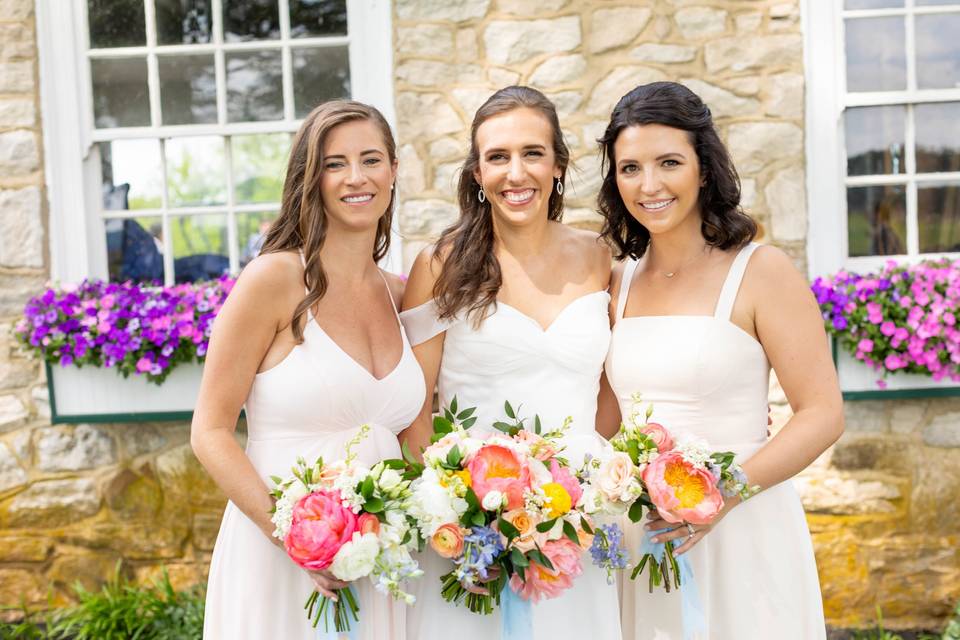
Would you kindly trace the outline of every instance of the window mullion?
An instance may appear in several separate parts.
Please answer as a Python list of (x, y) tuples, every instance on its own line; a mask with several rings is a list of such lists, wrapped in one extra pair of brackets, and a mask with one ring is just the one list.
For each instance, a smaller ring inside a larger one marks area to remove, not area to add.
[(159, 140), (162, 181), (161, 196), (161, 207), (164, 254), (163, 252), (164, 275), (164, 282), (168, 287), (174, 283), (174, 264), (172, 238), (169, 213), (168, 176), (167, 162), (165, 145), (166, 141), (163, 139)]
[(144, 5), (147, 52), (148, 86), (151, 122), (151, 126), (156, 127), (161, 126), (162, 122), (159, 73), (156, 49), (157, 44), (154, 0), (145, 0)]
[(224, 52), (222, 47), (223, 39), (222, 0), (211, 0), (211, 8), (213, 23), (213, 42), (216, 47), (215, 52), (215, 77), (218, 124), (223, 125), (227, 124), (226, 69)]
[(225, 162), (227, 189), (227, 235), (229, 266), (230, 272), (236, 274), (239, 270), (239, 259), (237, 249), (236, 214), (234, 208), (235, 204), (234, 183), (233, 163), (232, 156), (232, 137), (224, 137), (225, 151)]
[(290, 21), (289, 0), (279, 0), (280, 33), (282, 45), (281, 55), (282, 67), (282, 89), (285, 121), (295, 121), (294, 95), (292, 72), (292, 54), (290, 44), (291, 32)]

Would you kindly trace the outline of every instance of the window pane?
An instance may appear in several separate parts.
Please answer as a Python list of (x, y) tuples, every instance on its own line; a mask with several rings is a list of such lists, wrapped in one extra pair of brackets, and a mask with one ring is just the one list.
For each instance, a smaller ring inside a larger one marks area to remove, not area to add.
[(916, 125), (916, 163), (918, 172), (937, 172), (960, 171), (960, 103), (936, 103), (916, 105), (914, 114)]
[(920, 253), (945, 252), (960, 252), (960, 184), (941, 184), (933, 186), (919, 186), (918, 191), (918, 219), (920, 247)]
[(277, 216), (277, 212), (257, 212), (255, 213), (241, 213), (236, 215), (237, 227), (237, 237), (240, 245), (238, 249), (239, 261), (241, 268), (248, 263), (259, 254), (267, 232), (270, 226)]
[(955, 5), (960, 4), (957, 0), (914, 0), (914, 4), (918, 6), (924, 6)]
[(239, 204), (269, 202), (280, 202), (287, 159), (292, 141), (288, 133), (235, 136), (231, 139), (232, 165), (234, 172), (235, 201)]
[(949, 88), (960, 87), (960, 20), (960, 14), (942, 14), (938, 15), (919, 15), (915, 17), (917, 81), (919, 89), (934, 88)]
[(906, 88), (906, 75), (904, 18), (899, 16), (889, 17), (850, 19), (846, 20), (846, 61), (847, 89), (852, 92), (865, 91), (898, 90)]
[(350, 96), (350, 79), (348, 51), (346, 46), (302, 49), (292, 49), (296, 118), (304, 118), (318, 103), (337, 98), (345, 98)]
[(904, 145), (906, 108), (902, 106), (884, 106), (878, 107), (852, 108), (845, 111), (845, 138), (847, 154), (847, 175), (897, 174), (904, 172)]
[(88, 0), (87, 8), (90, 37), (90, 48), (101, 48), (127, 46), (146, 46), (144, 5), (143, 0)]
[(103, 206), (104, 210), (155, 209), (162, 207), (162, 172), (159, 141), (155, 139), (145, 140), (120, 140), (99, 143), (101, 159)]
[(849, 256), (897, 255), (906, 253), (906, 220), (905, 190), (902, 186), (850, 187), (847, 192), (848, 218), (848, 238)]
[(277, 50), (245, 53), (233, 53), (226, 56), (227, 109), (229, 122), (283, 120), (283, 112), (281, 52)]
[(303, 37), (341, 35), (347, 35), (347, 19), (346, 0), (289, 0), (290, 11), (291, 33), (292, 37)]
[(115, 281), (156, 282), (162, 284), (164, 277), (162, 220), (159, 216), (130, 219), (113, 219), (105, 220), (105, 226), (109, 279)]
[(278, 4), (277, 0), (223, 0), (224, 39), (228, 42), (232, 42), (262, 39), (277, 39), (280, 35)]
[(169, 204), (173, 207), (186, 206), (216, 205), (225, 203), (226, 198), (223, 138), (214, 136), (206, 137), (186, 137), (167, 140), (165, 147), (167, 166), (167, 183)]
[(95, 124), (96, 128), (105, 128), (135, 126), (149, 126), (151, 122), (147, 78), (147, 64), (145, 58), (120, 58), (116, 59), (92, 59), (91, 64)]
[(903, 0), (845, 0), (844, 9), (850, 10), (892, 8), (901, 8), (905, 5)]
[(156, 9), (157, 33), (157, 40), (160, 45), (207, 43), (211, 40), (212, 21), (211, 0), (154, 0)]
[(227, 243), (226, 215), (216, 215), (186, 216), (172, 216), (169, 221), (174, 261), (174, 280), (178, 283), (217, 278), (230, 270)]
[(162, 121), (164, 125), (185, 124), (208, 124), (217, 122), (216, 89), (214, 55), (187, 55), (185, 56), (158, 56), (158, 66), (160, 85)]

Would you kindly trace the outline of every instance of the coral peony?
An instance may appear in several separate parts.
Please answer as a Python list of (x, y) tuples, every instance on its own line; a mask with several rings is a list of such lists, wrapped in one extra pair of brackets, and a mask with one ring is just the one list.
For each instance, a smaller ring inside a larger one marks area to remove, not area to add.
[(507, 509), (515, 509), (523, 506), (523, 492), (530, 487), (530, 473), (528, 467), (518, 454), (506, 447), (498, 445), (488, 445), (481, 448), (467, 465), (472, 481), (472, 488), (481, 503), (488, 492), (496, 490), (507, 496)]
[(639, 430), (644, 434), (650, 437), (656, 445), (659, 453), (666, 453), (674, 448), (674, 442), (668, 430), (658, 423), (649, 423)]
[(550, 561), (554, 568), (550, 570), (535, 562), (531, 562), (525, 573), (526, 577), (525, 581), (515, 574), (511, 577), (509, 585), (522, 599), (538, 602), (542, 599), (556, 598), (573, 585), (573, 579), (582, 573), (582, 567), (580, 563), (581, 548), (568, 539), (562, 538), (546, 542), (542, 547), (542, 551)]
[(708, 524), (723, 507), (724, 501), (715, 479), (709, 470), (700, 468), (686, 461), (680, 452), (673, 451), (659, 456), (647, 466), (643, 473), (643, 478), (651, 498), (662, 518), (668, 522), (675, 523), (684, 521), (695, 524)]
[(573, 475), (567, 467), (561, 466), (554, 458), (550, 462), (550, 471), (553, 481), (563, 486), (569, 495), (573, 504), (576, 505), (579, 501), (582, 494), (582, 489), (579, 482)]
[(348, 508), (343, 507), (338, 492), (332, 491), (320, 490), (303, 497), (294, 507), (291, 527), (283, 543), (289, 556), (299, 565), (310, 570), (322, 570), (328, 567), (343, 544), (350, 540), (354, 532), (358, 530), (357, 516)]
[(463, 552), (463, 531), (456, 523), (448, 523), (440, 526), (430, 539), (430, 545), (441, 557), (448, 558), (455, 558), (460, 556)]

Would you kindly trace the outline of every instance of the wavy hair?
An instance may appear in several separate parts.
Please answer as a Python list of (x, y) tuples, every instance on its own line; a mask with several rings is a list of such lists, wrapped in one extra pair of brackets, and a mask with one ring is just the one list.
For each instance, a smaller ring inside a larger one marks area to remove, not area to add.
[(650, 233), (629, 212), (620, 194), (616, 179), (615, 141), (624, 129), (637, 125), (659, 124), (686, 131), (699, 161), (702, 183), (698, 197), (702, 221), (701, 232), (708, 245), (724, 250), (742, 247), (753, 239), (757, 232), (757, 224), (740, 207), (741, 190), (739, 177), (728, 151), (718, 135), (709, 109), (697, 94), (681, 84), (670, 82), (656, 82), (636, 87), (620, 99), (612, 112), (609, 124), (598, 142), (601, 148), (603, 181), (598, 194), (598, 208), (604, 219), (601, 236), (615, 247), (618, 260), (628, 257), (639, 259), (649, 247)]
[[(307, 293), (295, 309), (290, 324), (297, 343), (302, 342), (304, 321), (307, 311), (323, 297), (327, 288), (327, 278), (320, 260), (320, 252), (325, 240), (328, 222), (321, 190), (324, 160), (323, 149), (330, 132), (339, 125), (355, 121), (370, 121), (379, 129), (391, 163), (396, 162), (396, 145), (388, 123), (384, 117), (376, 108), (359, 102), (344, 100), (334, 100), (322, 104), (313, 109), (304, 120), (294, 139), (286, 173), (279, 216), (271, 226), (265, 237), (262, 253), (289, 251), (302, 251), (305, 261), (303, 283)], [(395, 204), (395, 189), (384, 213), (378, 221), (372, 257), (375, 262), (384, 257), (389, 250), (391, 225)]]
[[(480, 126), (490, 118), (520, 108), (528, 108), (539, 112), (550, 124), (555, 162), (561, 171), (559, 182), (565, 186), (566, 173), (570, 162), (570, 154), (562, 134), (555, 106), (544, 94), (533, 88), (522, 86), (509, 86), (495, 92), (476, 112), (471, 127), (469, 152), (461, 168), (457, 191), (460, 214), (458, 221), (442, 232), (432, 258), (443, 262), (432, 292), (441, 318), (452, 318), (465, 309), (477, 325), (487, 316), (502, 284), (502, 276), (499, 264), (494, 254), (495, 240), (490, 200), (482, 203), (478, 200), (479, 185), (474, 176), (480, 158), (477, 143), (477, 133)], [(563, 195), (553, 189), (548, 204), (548, 220), (561, 221), (564, 206)]]

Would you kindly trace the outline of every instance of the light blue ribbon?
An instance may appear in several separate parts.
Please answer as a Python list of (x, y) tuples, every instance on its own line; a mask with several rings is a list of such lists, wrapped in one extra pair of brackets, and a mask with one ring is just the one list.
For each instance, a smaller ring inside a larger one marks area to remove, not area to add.
[(511, 589), (508, 582), (504, 587), (501, 593), (501, 640), (529, 640), (533, 639), (532, 606), (530, 601), (522, 599)]
[[(691, 566), (686, 555), (675, 556), (680, 575), (681, 609), (684, 640), (693, 640), (696, 634), (706, 633), (706, 620)], [(669, 529), (654, 531), (646, 531), (641, 544), (640, 551), (641, 557), (650, 553), (658, 564), (662, 562), (666, 553), (665, 542), (653, 543), (651, 539), (655, 535), (671, 530)]]
[[(352, 614), (348, 614), (350, 625), (349, 631), (339, 632), (336, 631), (333, 615), (334, 604), (332, 601), (325, 610), (324, 615), (316, 627), (318, 632), (317, 640), (341, 640), (346, 637), (349, 640), (358, 640), (362, 618), (362, 612), (358, 612), (358, 616), (361, 620), (354, 620)], [(351, 585), (349, 588), (359, 606), (359, 599), (355, 588)]]

